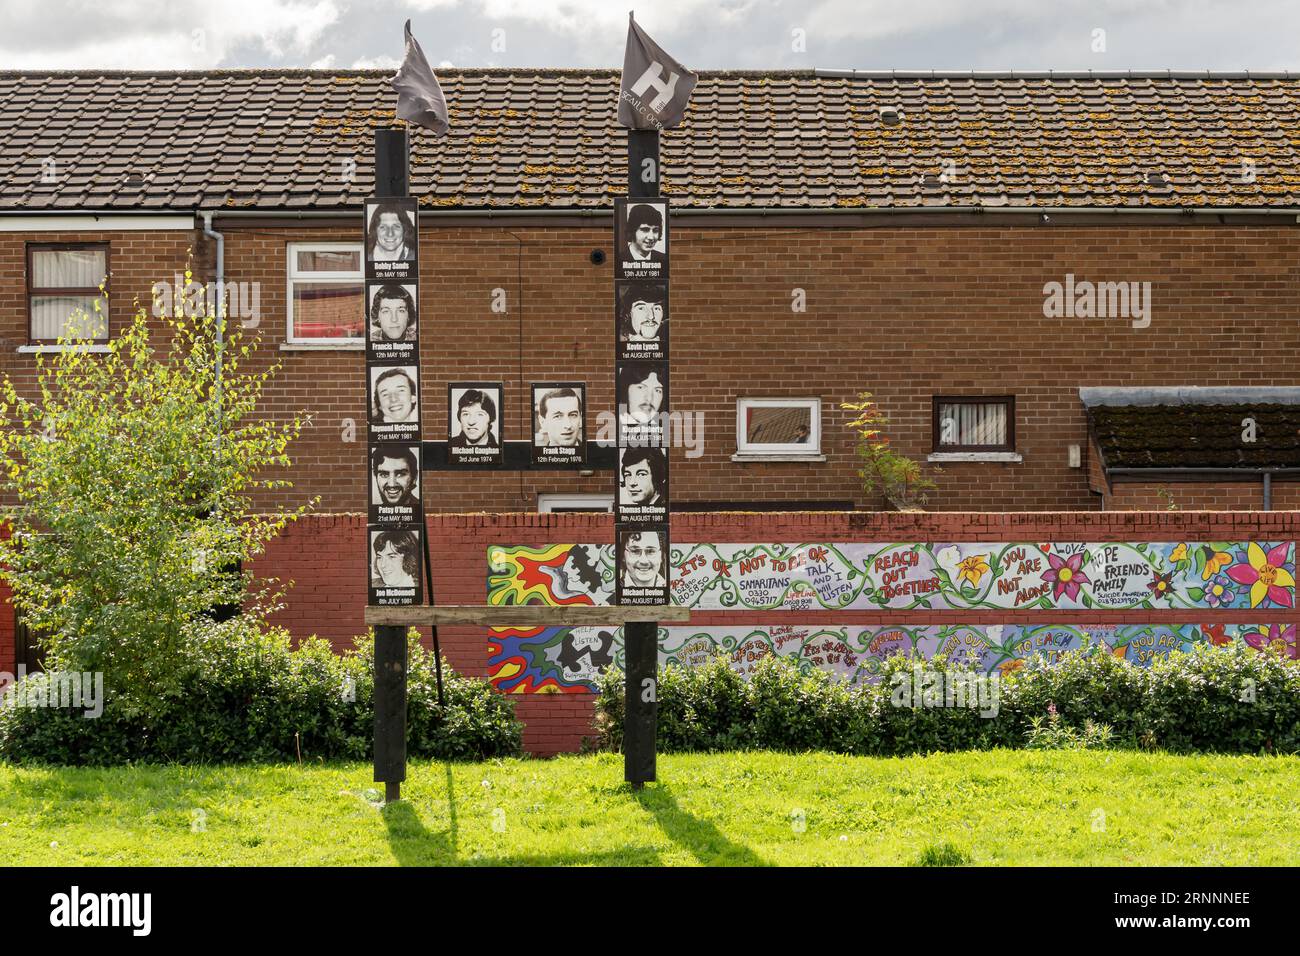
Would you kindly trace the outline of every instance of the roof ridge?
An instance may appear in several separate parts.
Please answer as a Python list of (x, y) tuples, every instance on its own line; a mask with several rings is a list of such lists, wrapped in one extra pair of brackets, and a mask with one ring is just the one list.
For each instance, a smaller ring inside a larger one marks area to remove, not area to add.
[[(700, 77), (783, 77), (893, 79), (1004, 79), (1035, 78), (1068, 80), (1093, 79), (1300, 79), (1300, 72), (1283, 71), (1156, 70), (991, 70), (881, 69), (871, 70), (814, 68), (794, 69), (707, 69), (696, 71)], [(386, 78), (392, 74), (392, 68), (346, 69), (314, 69), (303, 67), (231, 67), (203, 70), (127, 70), (123, 69), (31, 70), (0, 70), (0, 77), (169, 77), (272, 76), (365, 77)], [(521, 75), (615, 76), (621, 73), (620, 67), (448, 67), (436, 69), (440, 75), (516, 76)]]

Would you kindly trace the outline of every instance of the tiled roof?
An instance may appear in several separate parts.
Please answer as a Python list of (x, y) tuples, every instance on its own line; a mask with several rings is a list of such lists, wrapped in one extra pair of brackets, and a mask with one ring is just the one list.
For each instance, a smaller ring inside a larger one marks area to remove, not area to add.
[[(664, 190), (680, 206), (708, 208), (1127, 207), (1289, 207), (1300, 205), (1300, 75), (875, 74), (837, 75), (805, 72), (702, 73), (684, 124), (663, 136)], [(222, 71), (174, 73), (0, 73), (0, 209), (352, 209), (373, 189), (372, 128), (389, 123), (394, 100), (382, 72)], [(439, 71), (451, 111), (452, 133), (439, 143), (419, 129), (413, 135), (413, 190), (430, 208), (600, 208), (625, 191), (625, 135), (615, 118), (617, 70), (467, 70)], [(901, 110), (897, 126), (881, 121), (882, 106)]]
[[(1108, 470), (1120, 468), (1150, 468), (1159, 469), (1196, 468), (1226, 469), (1249, 468), (1300, 468), (1300, 405), (1244, 405), (1188, 405), (1098, 406), (1087, 409), (1093, 433)], [(1244, 420), (1254, 421), (1254, 441), (1243, 441)]]

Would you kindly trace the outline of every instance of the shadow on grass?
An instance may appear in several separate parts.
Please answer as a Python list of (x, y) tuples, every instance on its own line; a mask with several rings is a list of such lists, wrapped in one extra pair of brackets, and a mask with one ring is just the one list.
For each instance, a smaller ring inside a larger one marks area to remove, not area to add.
[(387, 839), (398, 866), (616, 866), (659, 865), (661, 861), (658, 852), (649, 847), (626, 847), (606, 852), (570, 852), (547, 854), (520, 854), (495, 856), (479, 853), (463, 858), (459, 846), (457, 805), (452, 771), (449, 764), (445, 766), (450, 826), (446, 830), (434, 833), (426, 828), (417, 811), (409, 802), (401, 801), (385, 806), (381, 814), (387, 830)]
[(652, 815), (668, 839), (694, 856), (699, 863), (708, 866), (765, 866), (770, 865), (748, 847), (730, 840), (711, 823), (692, 815), (680, 807), (667, 786), (660, 784), (632, 792), (638, 803)]

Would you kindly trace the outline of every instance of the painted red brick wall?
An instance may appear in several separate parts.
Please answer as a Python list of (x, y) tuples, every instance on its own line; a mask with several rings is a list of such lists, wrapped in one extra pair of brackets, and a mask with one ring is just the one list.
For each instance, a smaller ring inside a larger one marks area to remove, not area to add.
[[(1300, 528), (1300, 512), (1242, 513), (1164, 511), (1087, 513), (730, 513), (673, 515), (672, 534), (676, 542), (945, 541), (1069, 541), (1294, 540)], [(334, 515), (309, 518), (275, 541), (257, 570), (297, 582), (288, 595), (286, 609), (274, 619), (299, 637), (318, 633), (342, 649), (364, 630), (365, 560), (364, 517), (359, 515)], [(481, 604), (486, 600), (487, 548), (493, 545), (541, 545), (554, 542), (612, 542), (613, 523), (609, 515), (448, 514), (429, 518), (436, 598), (441, 604)], [(795, 612), (699, 611), (692, 614), (692, 624), (728, 625), (746, 623), (831, 624), (1048, 623), (1164, 623), (1300, 621), (1298, 611), (1200, 612), (1189, 622), (1185, 611), (949, 611), (817, 611)], [(591, 734), (592, 698), (588, 695), (517, 695), (517, 713), (526, 724), (525, 743), (530, 752), (545, 755), (579, 749), (583, 737)], [(462, 673), (486, 677), (486, 630), (478, 627), (441, 627), (440, 643), (451, 665)]]
[[(680, 514), (673, 516), (673, 537), (676, 542), (1059, 541), (1294, 540), (1300, 530), (1300, 512), (1247, 513), (1164, 511), (1087, 513), (746, 513)], [(262, 577), (275, 577), (288, 585), (284, 608), (271, 619), (300, 639), (319, 634), (341, 651), (365, 630), (366, 555), (364, 515), (314, 515), (288, 528), (251, 567)], [(435, 593), (441, 604), (482, 604), (486, 596), (488, 546), (612, 541), (613, 525), (609, 515), (563, 514), (447, 514), (429, 518)], [(692, 614), (692, 624), (721, 626), (741, 623), (832, 624), (1047, 623), (1187, 623), (1185, 611), (813, 611), (797, 612), (699, 611)], [(589, 695), (516, 695), (517, 714), (526, 723), (525, 747), (541, 756), (577, 750), (592, 732), (593, 698)], [(478, 627), (444, 627), (439, 635), (443, 652), (457, 672), (486, 677), (486, 630)], [(1197, 622), (1300, 621), (1300, 612), (1295, 611), (1197, 612)], [(0, 670), (14, 671), (13, 617), (6, 587), (0, 586)]]

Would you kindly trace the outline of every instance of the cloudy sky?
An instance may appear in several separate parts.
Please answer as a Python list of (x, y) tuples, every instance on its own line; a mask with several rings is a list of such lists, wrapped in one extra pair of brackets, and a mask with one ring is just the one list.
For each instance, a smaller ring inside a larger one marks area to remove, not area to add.
[(401, 23), (408, 17), (431, 62), (462, 67), (504, 66), (619, 67), (629, 10), (668, 51), (692, 69), (772, 68), (1044, 70), (1203, 69), (1300, 70), (1300, 5), (1293, 0), (849, 0), (660, 0), (622, 4), (608, 0), (59, 0), (3, 0), (0, 69), (181, 69), (311, 67), (316, 69), (395, 66), (401, 52)]

